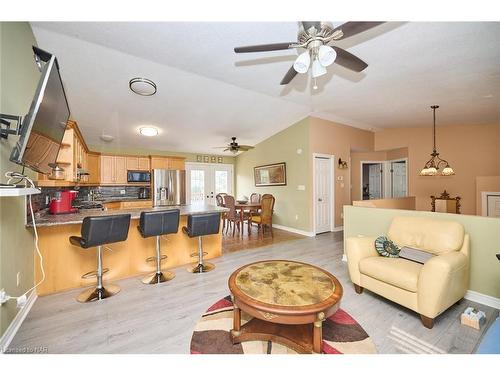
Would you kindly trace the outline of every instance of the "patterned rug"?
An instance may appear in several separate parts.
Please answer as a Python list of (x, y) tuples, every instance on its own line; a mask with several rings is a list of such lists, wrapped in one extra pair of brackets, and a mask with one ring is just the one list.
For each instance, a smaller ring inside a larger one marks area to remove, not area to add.
[[(282, 345), (276, 343), (260, 341), (251, 341), (233, 345), (229, 333), (233, 323), (233, 305), (228, 295), (211, 306), (198, 322), (194, 330), (190, 347), (191, 354), (296, 354), (296, 352)], [(336, 313), (323, 322), (323, 336), (322, 353), (327, 354), (372, 354), (376, 353), (375, 345), (364, 329), (347, 313), (340, 308)], [(251, 317), (242, 312), (242, 324), (248, 321)]]

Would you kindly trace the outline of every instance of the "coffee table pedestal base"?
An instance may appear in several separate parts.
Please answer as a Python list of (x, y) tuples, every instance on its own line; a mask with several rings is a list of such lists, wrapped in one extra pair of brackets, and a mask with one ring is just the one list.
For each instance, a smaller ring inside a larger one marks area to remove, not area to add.
[(249, 341), (270, 341), (281, 344), (301, 354), (321, 353), (321, 347), (322, 339), (321, 335), (322, 329), (312, 324), (302, 324), (298, 325), (290, 324), (280, 324), (254, 318), (241, 326), (240, 330), (231, 330), (231, 336), (233, 344)]

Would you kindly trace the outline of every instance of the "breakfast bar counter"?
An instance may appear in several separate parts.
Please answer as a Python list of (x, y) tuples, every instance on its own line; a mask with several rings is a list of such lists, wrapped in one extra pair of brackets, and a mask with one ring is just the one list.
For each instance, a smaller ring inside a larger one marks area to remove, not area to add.
[[(167, 269), (195, 262), (195, 258), (191, 258), (191, 254), (197, 252), (198, 243), (197, 238), (190, 238), (182, 232), (182, 227), (187, 225), (187, 215), (220, 212), (224, 212), (228, 209), (210, 205), (201, 204), (193, 205), (123, 209), (88, 209), (75, 213), (52, 215), (46, 212), (34, 214), (39, 237), (39, 247), (43, 257), (46, 279), (37, 289), (38, 295), (44, 295), (81, 287), (95, 285), (95, 279), (81, 279), (82, 274), (95, 270), (96, 264), (96, 254), (94, 249), (84, 249), (71, 245), (69, 240), (69, 236), (80, 236), (82, 220), (88, 216), (101, 216), (117, 214), (132, 214), (127, 241), (112, 244), (108, 247), (113, 251), (104, 251), (103, 267), (110, 269), (104, 276), (105, 281), (121, 279), (145, 274), (155, 271), (155, 263), (145, 261), (149, 257), (154, 256), (156, 252), (156, 241), (155, 237), (143, 238), (138, 229), (140, 213), (144, 211), (158, 211), (172, 209), (180, 209), (180, 218), (179, 229), (177, 233), (162, 237), (161, 246), (162, 254), (169, 256), (162, 262), (162, 268)], [(222, 236), (221, 231), (217, 234), (204, 237), (203, 250), (208, 253), (206, 259), (219, 257), (222, 253)], [(41, 272), (37, 260), (35, 260), (35, 274), (38, 282), (41, 278)], [(32, 223), (28, 223), (27, 227), (32, 227)]]

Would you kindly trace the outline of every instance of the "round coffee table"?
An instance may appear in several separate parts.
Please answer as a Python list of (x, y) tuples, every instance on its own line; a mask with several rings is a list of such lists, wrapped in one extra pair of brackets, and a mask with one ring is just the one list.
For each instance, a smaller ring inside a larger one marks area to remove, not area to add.
[[(322, 322), (328, 317), (336, 312), (339, 307), (343, 291), (341, 284), (332, 274), (315, 266), (300, 262), (284, 260), (268, 260), (252, 263), (244, 266), (232, 273), (228, 283), (234, 305), (234, 319), (231, 334), (233, 343), (256, 340), (276, 342), (286, 346), (300, 353), (321, 353), (322, 333)], [(241, 326), (241, 310), (254, 318)]]

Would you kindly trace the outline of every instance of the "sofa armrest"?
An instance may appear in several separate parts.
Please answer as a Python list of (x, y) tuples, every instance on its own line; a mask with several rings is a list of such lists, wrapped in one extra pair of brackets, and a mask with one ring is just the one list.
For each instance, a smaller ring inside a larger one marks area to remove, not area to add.
[(418, 286), (418, 312), (430, 318), (434, 318), (449, 307), (454, 303), (463, 298), (468, 288), (469, 258), (462, 253), (457, 251), (433, 257), (424, 264), (419, 275)]
[(359, 262), (365, 258), (379, 255), (375, 249), (374, 243), (377, 237), (369, 236), (360, 236), (358, 237), (347, 237), (345, 245), (345, 251), (347, 259), (349, 273), (351, 280), (353, 283), (361, 286), (360, 279)]

